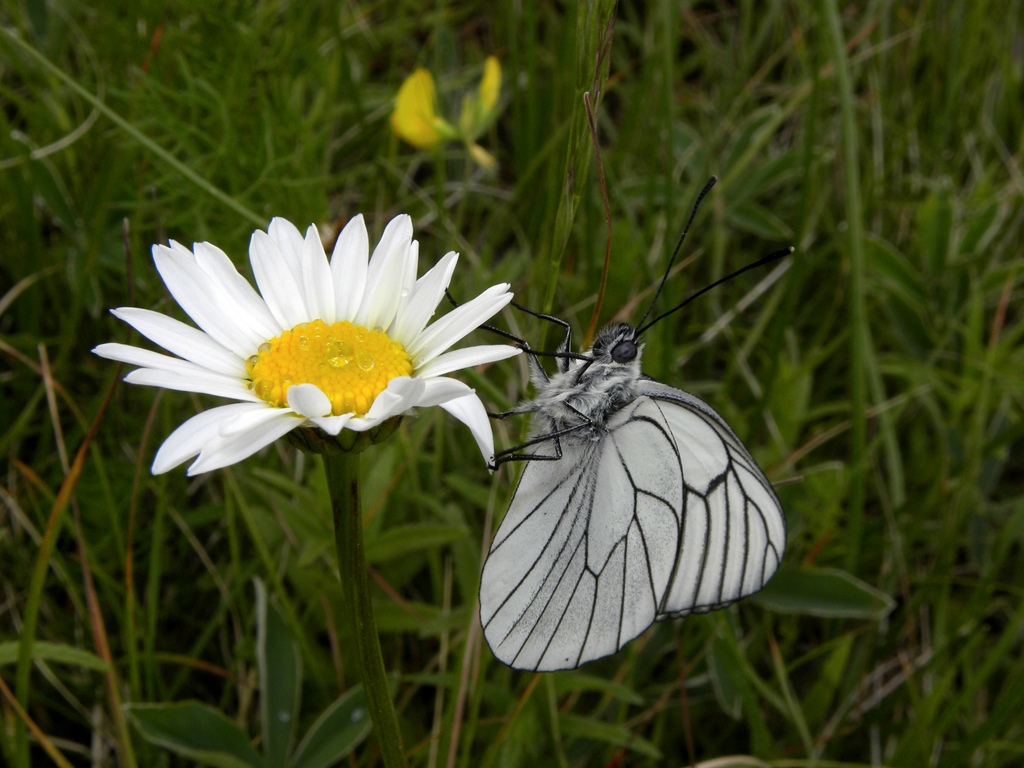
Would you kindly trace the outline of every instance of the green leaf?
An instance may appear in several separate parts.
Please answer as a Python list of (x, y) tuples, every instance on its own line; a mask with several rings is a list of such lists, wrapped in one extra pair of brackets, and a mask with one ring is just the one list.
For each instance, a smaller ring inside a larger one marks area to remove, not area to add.
[(407, 601), (401, 604), (392, 600), (374, 601), (374, 611), (378, 632), (382, 633), (393, 632), (414, 632), (422, 636), (438, 635), (443, 629), (454, 630), (465, 623), (466, 618), (463, 610), (458, 610), (445, 614), (437, 605), (415, 601)]
[[(35, 641), (32, 645), (32, 658), (77, 666), (102, 672), (108, 670), (108, 664), (92, 652), (82, 649), (62, 644), (44, 641)], [(7, 641), (0, 644), (0, 666), (17, 662), (19, 641)]]
[(776, 378), (777, 384), (771, 389), (769, 411), (773, 414), (784, 445), (796, 445), (808, 419), (808, 413), (814, 390), (814, 366), (810, 364), (802, 364), (798, 361), (789, 359), (790, 355), (784, 355), (779, 358)]
[(66, 228), (74, 228), (79, 220), (72, 209), (73, 203), (65, 183), (51, 163), (47, 162), (33, 161), (28, 166), (32, 176), (35, 191), (39, 198), (58, 222)]
[(365, 695), (361, 686), (357, 685), (345, 693), (329, 706), (311, 727), (303, 739), (289, 764), (289, 768), (325, 768), (336, 764), (366, 738), (372, 728)]
[(578, 737), (611, 744), (617, 747), (625, 748), (656, 760), (660, 760), (662, 756), (657, 747), (649, 741), (639, 736), (627, 727), (623, 725), (570, 714), (562, 714), (559, 718), (559, 723), (563, 736), (570, 737)]
[(742, 675), (742, 669), (736, 669), (730, 663), (732, 659), (731, 655), (720, 638), (712, 638), (708, 646), (707, 666), (715, 697), (723, 711), (735, 720), (739, 720), (742, 713), (742, 700), (735, 682), (733, 675)]
[(730, 206), (726, 211), (726, 220), (731, 226), (769, 240), (780, 241), (786, 241), (792, 237), (792, 230), (784, 221), (765, 207), (753, 202), (748, 202)]
[(958, 246), (959, 254), (974, 256), (976, 252), (988, 246), (996, 235), (1003, 222), (1003, 209), (996, 200), (992, 200), (971, 210), (967, 219), (963, 225), (963, 231)]
[(866, 238), (868, 263), (872, 274), (883, 279), (887, 292), (894, 292), (910, 305), (922, 305), (928, 302), (927, 294), (921, 282), (921, 271), (893, 244), (877, 234), (868, 234)]
[(889, 596), (842, 570), (829, 568), (815, 569), (783, 569), (778, 571), (765, 587), (750, 599), (757, 604), (780, 612), (842, 618), (878, 619), (889, 613), (894, 606), (894, 601)]
[(748, 173), (759, 165), (781, 122), (790, 114), (790, 107), (784, 108), (776, 103), (772, 103), (751, 113), (749, 117), (732, 133), (733, 137), (725, 156), (717, 159), (716, 166), (722, 169), (722, 189), (726, 191), (726, 196), (731, 197), (734, 193), (743, 199), (755, 194), (762, 195), (764, 191), (748, 184)]
[(599, 677), (578, 672), (564, 672), (556, 676), (555, 683), (555, 690), (561, 695), (574, 692), (595, 691), (608, 694), (625, 703), (640, 706), (644, 705), (645, 699), (631, 687), (603, 677)]
[(481, 482), (478, 476), (467, 477), (465, 472), (462, 468), (457, 472), (451, 472), (445, 475), (443, 484), (463, 501), (471, 505), (471, 509), (483, 510), (487, 508), (491, 491), (489, 486)]
[(951, 192), (948, 184), (944, 183), (940, 187), (932, 192), (921, 204), (918, 210), (916, 219), (918, 242), (925, 268), (933, 278), (941, 277), (950, 255), (950, 241), (953, 228), (953, 216)]
[(898, 296), (894, 295), (884, 306), (894, 335), (901, 340), (907, 352), (921, 359), (925, 359), (933, 345), (929, 331), (927, 318), (923, 317), (922, 308), (918, 305), (911, 305), (901, 300)]
[(381, 534), (365, 542), (365, 556), (368, 563), (376, 563), (397, 559), (418, 551), (440, 547), (463, 539), (468, 536), (468, 530), (463, 527), (433, 524), (412, 524), (388, 529)]
[(254, 579), (257, 611), (257, 658), (260, 686), (260, 709), (264, 748), (267, 766), (285, 766), (293, 742), (299, 709), (302, 672), (298, 651), (282, 617), (275, 606), (269, 602), (264, 584), (258, 579)]
[(247, 766), (263, 767), (264, 763), (242, 730), (220, 712), (200, 702), (180, 702), (171, 704), (125, 704), (123, 709), (142, 736), (152, 744), (166, 748), (180, 755), (217, 768), (243, 768)]

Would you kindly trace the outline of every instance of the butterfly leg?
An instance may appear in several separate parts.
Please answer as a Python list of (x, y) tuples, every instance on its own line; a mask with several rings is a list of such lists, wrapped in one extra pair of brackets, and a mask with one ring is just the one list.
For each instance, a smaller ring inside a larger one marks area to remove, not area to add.
[[(589, 423), (581, 423), (546, 434), (537, 436), (511, 448), (496, 453), (494, 459), (489, 467), (492, 471), (504, 463), (512, 461), (556, 461), (562, 458), (561, 442), (559, 438), (566, 435), (591, 426)], [(551, 441), (554, 447), (554, 455), (531, 453), (520, 453), (524, 449)]]
[(542, 353), (558, 358), (558, 370), (564, 373), (568, 368), (570, 359), (587, 359), (583, 356), (571, 353), (571, 327), (568, 322), (560, 318), (533, 310), (512, 301), (511, 305), (519, 310), (538, 318), (551, 322), (565, 329), (565, 337), (563, 342), (556, 353)]

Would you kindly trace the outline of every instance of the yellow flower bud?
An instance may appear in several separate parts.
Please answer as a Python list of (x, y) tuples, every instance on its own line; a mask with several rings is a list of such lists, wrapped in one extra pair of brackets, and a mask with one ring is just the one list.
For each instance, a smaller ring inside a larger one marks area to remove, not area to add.
[(395, 134), (413, 146), (423, 149), (431, 149), (437, 147), (447, 138), (451, 138), (456, 132), (446, 121), (437, 114), (435, 88), (433, 78), (428, 70), (419, 67), (402, 83), (396, 98), (394, 110), (390, 118), (390, 123)]
[(501, 75), (501, 67), (496, 57), (490, 56), (485, 61), (483, 77), (476, 93), (469, 93), (463, 98), (459, 124), (459, 129), (464, 140), (472, 141), (482, 134), (489, 126), (498, 113), (496, 107), (500, 95)]
[(497, 166), (497, 162), (493, 155), (488, 152), (479, 145), (474, 142), (467, 142), (466, 147), (471, 157), (479, 166), (488, 171), (492, 171)]
[(484, 72), (479, 91), (481, 104), (487, 112), (492, 111), (496, 105), (500, 94), (501, 78), (501, 68), (498, 59), (492, 55), (485, 59)]

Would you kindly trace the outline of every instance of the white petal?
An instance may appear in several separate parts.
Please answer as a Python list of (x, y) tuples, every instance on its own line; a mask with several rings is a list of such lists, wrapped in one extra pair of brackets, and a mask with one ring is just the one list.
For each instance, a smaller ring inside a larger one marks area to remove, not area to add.
[(409, 410), (417, 405), (425, 392), (425, 382), (417, 378), (403, 377), (396, 377), (388, 382), (387, 386), (376, 398), (365, 416), (352, 418), (347, 426), (356, 431), (364, 431), (375, 426), (380, 422)]
[(194, 363), (147, 349), (119, 343), (104, 343), (96, 347), (91, 351), (102, 357), (134, 365), (181, 373), (185, 375), (193, 375), (211, 374), (226, 378), (233, 378), (222, 374), (216, 374)]
[(303, 238), (296, 226), (286, 219), (279, 217), (273, 217), (266, 232), (277, 246), (285, 263), (291, 272), (297, 284), (302, 286), (302, 268), (301, 264), (303, 245)]
[(439, 405), (455, 399), (475, 394), (475, 390), (464, 383), (455, 379), (439, 377), (425, 382), (424, 392), (417, 403), (418, 407), (429, 407)]
[(339, 235), (332, 254), (330, 265), (335, 292), (336, 320), (354, 320), (362, 301), (366, 282), (369, 249), (368, 236), (361, 213), (350, 220)]
[(426, 379), (443, 375), (458, 370), (506, 359), (522, 353), (522, 349), (509, 345), (479, 345), (446, 352), (436, 357), (417, 369), (415, 373), (419, 377)]
[[(169, 246), (159, 246), (162, 247), (169, 247), (172, 251), (187, 257), (191, 260), (195, 258), (193, 253), (189, 248), (178, 242), (170, 238), (169, 242)], [(153, 248), (157, 247), (155, 244)]]
[(282, 330), (288, 330), (311, 319), (302, 291), (293, 271), (274, 239), (264, 232), (258, 230), (251, 236), (249, 252), (254, 274), (261, 293), (275, 319), (280, 325)]
[(406, 350), (417, 367), (424, 365), (477, 328), (510, 302), (513, 296), (508, 290), (509, 284), (500, 284), (489, 288), (476, 298), (456, 308), (426, 328)]
[(423, 330), (435, 312), (444, 295), (445, 290), (449, 284), (458, 259), (458, 254), (449, 252), (415, 284), (412, 293), (399, 311), (389, 336), (404, 346), (414, 341)]
[(389, 418), (413, 407), (420, 401), (426, 388), (425, 382), (417, 378), (403, 376), (395, 378), (389, 381), (387, 387), (375, 399), (365, 417), (369, 419), (382, 420)]
[[(203, 447), (197, 460), (189, 468), (186, 474), (190, 476), (231, 465), (253, 454), (303, 423), (305, 419), (287, 409), (266, 408), (260, 411), (252, 411), (235, 420), (232, 424), (232, 429), (237, 431), (227, 437), (219, 434)], [(244, 429), (240, 428), (239, 422), (244, 422)]]
[(490, 465), (493, 461), (494, 452), (493, 435), (490, 422), (483, 404), (475, 394), (471, 394), (442, 403), (439, 406), (450, 413), (469, 427), (485, 461)]
[(335, 303), (334, 286), (329, 264), (316, 225), (309, 225), (303, 245), (303, 268), (304, 288), (308, 306), (314, 318), (318, 318), (329, 324), (335, 322)]
[(140, 308), (127, 307), (111, 310), (113, 315), (128, 323), (146, 337), (167, 350), (208, 370), (236, 377), (244, 377), (247, 373), (244, 359), (215, 341), (206, 333), (160, 313)]
[(408, 267), (412, 231), (411, 220), (406, 214), (392, 220), (387, 227), (379, 245), (375, 250), (368, 267), (367, 282), (362, 303), (356, 317), (356, 323), (372, 329), (378, 328), (385, 329), (390, 326), (395, 316), (401, 296), (402, 282)]
[(419, 242), (413, 239), (410, 244), (409, 250), (406, 261), (406, 269), (404, 274), (401, 279), (401, 284), (399, 292), (398, 315), (409, 302), (412, 297), (415, 288), (417, 284), (417, 279), (419, 252)]
[(210, 243), (203, 242), (194, 244), (195, 262), (215, 284), (222, 293), (233, 302), (240, 322), (244, 322), (258, 335), (266, 340), (279, 334), (282, 329), (278, 326), (265, 302), (246, 278), (239, 273), (233, 263), (224, 251)]
[(218, 434), (221, 424), (233, 421), (241, 414), (256, 409), (261, 410), (266, 408), (265, 404), (238, 403), (217, 407), (200, 413), (186, 421), (171, 433), (158, 450), (152, 465), (152, 474), (160, 474), (176, 467), (195, 456)]
[[(101, 344), (90, 350), (95, 354), (104, 358), (135, 365), (149, 365), (155, 359), (166, 357), (152, 351), (124, 344), (111, 342)], [(168, 361), (174, 359), (167, 356)]]
[(155, 264), (169, 291), (177, 302), (194, 321), (216, 341), (244, 359), (267, 338), (254, 331), (246, 317), (236, 317), (234, 304), (224, 301), (190, 252), (184, 250), (178, 243), (174, 248), (158, 245), (153, 246), (152, 252)]
[(198, 393), (250, 402), (263, 402), (239, 380), (203, 371), (190, 373), (184, 373), (152, 368), (141, 368), (130, 372), (122, 379), (127, 383), (173, 390)]
[(296, 255), (303, 239), (302, 235), (296, 226), (287, 219), (282, 217), (273, 217), (267, 229), (267, 232), (279, 247), (285, 250), (292, 255)]
[(254, 425), (258, 425), (273, 418), (266, 411), (281, 414), (289, 414), (301, 422), (305, 422), (305, 417), (295, 413), (290, 407), (273, 407), (263, 402), (263, 408), (255, 408), (245, 412), (240, 417), (230, 421), (223, 422), (219, 428), (217, 440), (229, 439), (250, 431)]
[(305, 383), (289, 387), (286, 397), (288, 405), (296, 412), (307, 418), (329, 416), (332, 408), (330, 400), (324, 392), (314, 384)]
[(308, 420), (316, 425), (328, 434), (332, 436), (337, 436), (354, 416), (353, 412), (337, 416), (317, 417), (312, 417)]
[(144, 367), (129, 372), (123, 379), (128, 383), (215, 395), (245, 401), (256, 402), (260, 399), (248, 389), (241, 378), (212, 372), (193, 363), (146, 350), (117, 343), (106, 343), (93, 348), (93, 352), (102, 357)]
[(368, 279), (368, 284), (372, 286), (379, 278), (382, 267), (389, 256), (398, 251), (406, 252), (410, 246), (413, 232), (411, 218), (407, 213), (396, 216), (387, 224), (379, 242), (372, 254), (369, 262)]

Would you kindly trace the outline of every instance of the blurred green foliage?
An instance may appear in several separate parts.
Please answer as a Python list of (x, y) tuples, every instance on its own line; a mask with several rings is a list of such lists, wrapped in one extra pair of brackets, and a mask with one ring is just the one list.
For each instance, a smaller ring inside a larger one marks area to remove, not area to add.
[[(789, 518), (786, 583), (723, 612), (658, 625), (616, 655), (571, 672), (535, 677), (497, 664), (480, 638), (475, 605), (482, 553), (512, 492), (515, 470), (488, 476), (462, 426), (430, 409), (363, 461), (367, 540), (386, 664), (399, 676), (396, 703), (412, 765), (663, 765), (749, 754), (772, 765), (1017, 766), (1024, 760), (1024, 418), (1024, 321), (1020, 314), (1024, 177), (1024, 9), (1021, 2), (843, 3), (840, 17), (850, 94), (839, 88), (825, 3), (652, 1), (618, 5), (597, 118), (612, 216), (612, 265), (602, 318), (638, 319), (648, 304), (696, 194), (713, 172), (721, 179), (697, 218), (659, 308), (782, 245), (798, 247), (787, 268), (745, 275), (656, 326), (646, 336), (645, 372), (706, 399), (727, 419), (775, 481)], [(331, 232), (362, 211), (375, 237), (396, 212), (412, 214), (425, 266), (453, 248), (463, 255), (452, 289), (457, 298), (509, 280), (522, 303), (540, 308), (552, 284), (552, 310), (582, 331), (593, 309), (607, 235), (595, 173), (584, 178), (563, 250), (557, 234), (578, 92), (577, 46), (601, 51), (601, 40), (578, 41), (577, 3), (253, 2), (170, 0), (71, 4), (9, 0), (0, 6), (0, 577), (0, 762), (14, 764), (18, 645), (27, 613), (38, 613), (26, 714), (70, 765), (185, 765), (132, 730), (120, 706), (199, 699), (251, 734), (261, 732), (252, 577), (264, 579), (303, 661), (300, 734), (359, 679), (339, 628), (327, 494), (318, 463), (280, 444), (233, 468), (187, 480), (182, 470), (152, 478), (147, 469), (161, 440), (210, 399), (118, 385), (62, 507), (61, 484), (119, 371), (88, 352), (99, 342), (131, 338), (105, 309), (132, 304), (183, 317), (166, 294), (147, 252), (154, 242), (210, 240), (225, 249), (244, 273), (253, 220), (278, 215)], [(419, 154), (392, 137), (387, 122), (399, 83), (418, 66), (429, 67), (449, 115), (492, 53), (502, 61), (502, 116), (480, 141), (499, 161), (494, 175), (477, 168), (461, 146)], [(496, 411), (528, 395), (523, 364), (503, 363), (464, 376)], [(15, 34), (131, 127), (126, 130), (10, 38)], [(534, 340), (546, 331), (534, 318), (509, 310), (496, 323)], [(496, 424), (498, 447), (521, 440), (525, 423)], [(372, 737), (349, 758), (351, 766), (376, 764)], [(862, 238), (852, 243), (850, 213), (858, 212)], [(37, 566), (45, 576), (37, 596), (29, 589)], [(32, 734), (32, 761), (49, 760)], [(855, 202), (845, 180), (856, 170)]]

